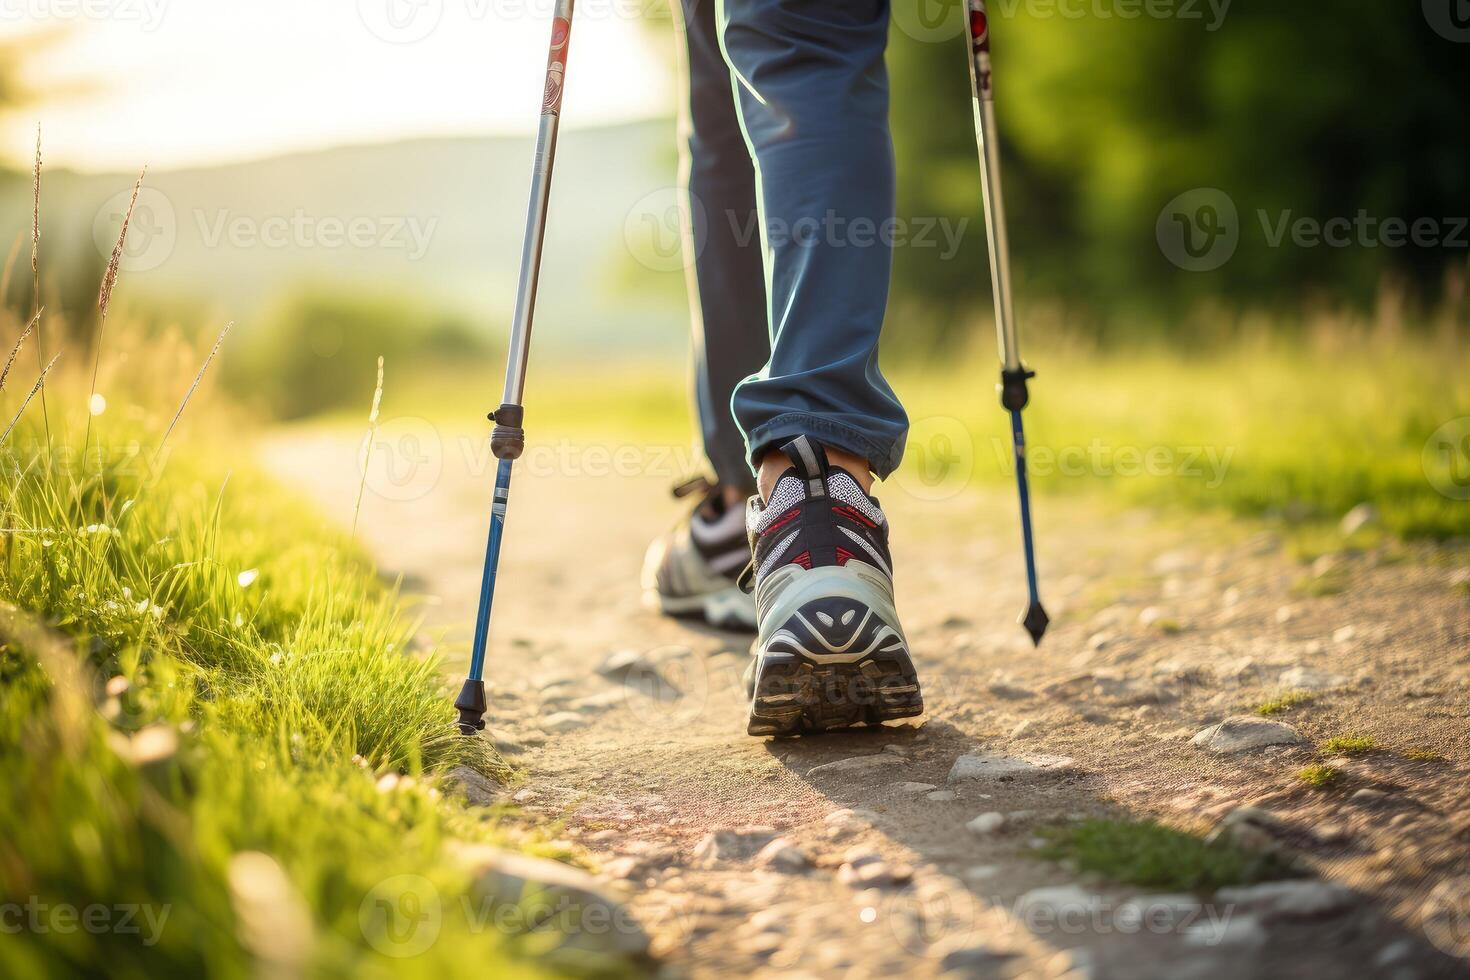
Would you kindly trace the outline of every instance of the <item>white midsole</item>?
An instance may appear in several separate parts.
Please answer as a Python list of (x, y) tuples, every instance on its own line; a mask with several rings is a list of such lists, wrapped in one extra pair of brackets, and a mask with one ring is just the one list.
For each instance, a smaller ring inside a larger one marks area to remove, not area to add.
[[(784, 628), (802, 606), (814, 600), (836, 597), (850, 599), (865, 606), (896, 632), (907, 647), (898, 619), (891, 589), (881, 571), (864, 562), (851, 560), (845, 565), (806, 569), (796, 565), (783, 566), (767, 576), (758, 589), (758, 600), (760, 627), (754, 650), (763, 651), (775, 634)], [(815, 662), (850, 663), (868, 657), (870, 650), (832, 652), (808, 652), (807, 656)]]

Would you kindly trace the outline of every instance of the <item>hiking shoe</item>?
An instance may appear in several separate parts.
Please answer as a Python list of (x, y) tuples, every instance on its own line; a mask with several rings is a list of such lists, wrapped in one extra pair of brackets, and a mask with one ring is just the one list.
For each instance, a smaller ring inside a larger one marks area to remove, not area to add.
[(676, 497), (704, 492), (698, 505), (669, 532), (654, 542), (647, 551), (641, 577), (645, 605), (671, 616), (702, 618), (716, 628), (746, 631), (755, 630), (755, 601), (737, 585), (738, 576), (750, 559), (750, 546), (746, 535), (744, 515), (739, 507), (725, 506), (720, 488), (700, 478), (675, 488)]
[(924, 709), (918, 681), (895, 609), (886, 520), (876, 499), (866, 495), (853, 475), (829, 463), (822, 448), (804, 435), (781, 447), (793, 465), (779, 478), (767, 504), (753, 496), (747, 508), (747, 527), (754, 555), (752, 567), (759, 631), (746, 681), (751, 703), (748, 734), (784, 736), (843, 728), (920, 715)]

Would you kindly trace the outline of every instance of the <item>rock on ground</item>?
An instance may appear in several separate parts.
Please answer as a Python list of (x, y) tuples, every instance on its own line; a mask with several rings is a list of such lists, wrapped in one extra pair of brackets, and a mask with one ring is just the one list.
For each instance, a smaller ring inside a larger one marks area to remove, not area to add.
[(1237, 715), (1202, 730), (1191, 739), (1193, 745), (1204, 750), (1220, 754), (1233, 753), (1258, 749), (1273, 745), (1290, 745), (1303, 744), (1306, 740), (1289, 724), (1248, 715)]
[(1216, 895), (1217, 902), (1233, 904), (1252, 912), (1258, 912), (1266, 918), (1305, 919), (1331, 916), (1345, 911), (1355, 903), (1357, 895), (1345, 886), (1313, 879), (1283, 881), (1220, 889)]
[(983, 752), (959, 756), (953, 765), (946, 780), (950, 783), (968, 781), (986, 781), (1009, 777), (1024, 776), (1067, 769), (1074, 761), (1069, 757), (1050, 755), (1004, 756), (1000, 754)]
[(649, 939), (632, 912), (618, 901), (601, 890), (598, 881), (586, 872), (555, 861), (510, 852), (484, 845), (460, 845), (457, 854), (475, 876), (471, 891), (476, 900), (490, 903), (498, 923), (509, 917), (513, 925), (529, 933), (545, 928), (565, 936), (563, 950), (640, 957), (648, 953)]

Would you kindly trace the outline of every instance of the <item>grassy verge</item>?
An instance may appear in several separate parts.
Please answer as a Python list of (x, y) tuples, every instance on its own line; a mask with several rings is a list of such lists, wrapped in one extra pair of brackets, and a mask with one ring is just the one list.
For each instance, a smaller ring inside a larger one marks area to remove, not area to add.
[(1173, 891), (1210, 892), (1222, 887), (1280, 878), (1292, 874), (1292, 870), (1272, 855), (1251, 852), (1222, 841), (1211, 842), (1192, 834), (1147, 820), (1092, 819), (1074, 824), (1056, 826), (1043, 831), (1044, 844), (1033, 852), (1041, 858), (1072, 863), (1078, 870), (1094, 872), (1116, 882)]
[[(106, 413), (93, 420), (83, 464), (84, 416), (64, 408), (87, 403), (85, 379), (50, 385), (50, 437), (35, 401), (0, 453), (0, 884), (8, 935), (0, 946), (0, 974), (8, 976), (446, 975), (464, 969), (504, 976), (535, 974), (549, 938), (475, 916), (469, 874), (451, 855), (456, 841), (538, 848), (442, 796), (435, 777), (458, 765), (504, 777), (506, 768), (483, 741), (457, 738), (434, 654), (413, 650), (413, 624), (353, 547), (238, 459), (238, 421), (200, 416), (196, 404), (164, 450), (158, 447), (188, 376), (155, 404), (109, 392)], [(0, 392), (7, 422), (24, 393)]]
[[(1470, 536), (1470, 507), (1435, 487), (1453, 485), (1455, 463), (1428, 445), (1435, 432), (1470, 411), (1464, 328), (1413, 329), (1323, 321), (1215, 325), (1213, 336), (1234, 338), (1173, 347), (1156, 342), (1106, 346), (1035, 332), (1028, 347), (1039, 373), (1026, 416), (1032, 483), (1042, 492), (1104, 492), (1114, 501), (1209, 509), (1276, 520), (1310, 538), (1315, 530), (1329, 530), (1322, 547), (1341, 547), (1334, 525), (1357, 504), (1372, 504), (1378, 516), (1350, 542), (1365, 545), (1382, 533), (1430, 539)], [(941, 500), (976, 484), (1002, 485), (1013, 479), (1008, 423), (994, 396), (995, 361), (987, 335), (972, 348), (930, 363), (900, 362), (887, 372), (913, 423), (905, 464), (881, 492)], [(580, 366), (550, 355), (533, 364), (527, 390), (531, 442), (564, 438), (617, 445), (690, 445), (694, 435), (686, 364), (680, 359)], [(390, 400), (389, 411), (472, 425), (485, 412), (483, 393), (502, 368), (488, 360), (458, 373), (423, 375)], [(902, 346), (895, 326), (889, 344)]]

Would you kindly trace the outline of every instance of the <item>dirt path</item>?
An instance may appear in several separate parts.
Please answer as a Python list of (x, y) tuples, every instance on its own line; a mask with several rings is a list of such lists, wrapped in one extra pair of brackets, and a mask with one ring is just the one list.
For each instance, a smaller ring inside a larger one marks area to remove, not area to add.
[[(1214, 519), (1169, 520), (1048, 497), (1038, 505), (1042, 570), (1054, 626), (1038, 653), (1013, 622), (1023, 603), (1012, 499), (1000, 491), (972, 491), (930, 501), (892, 486), (881, 495), (893, 521), (900, 607), (924, 684), (928, 714), (916, 725), (793, 741), (762, 741), (744, 735), (746, 638), (664, 620), (641, 608), (636, 582), (644, 544), (676, 517), (666, 475), (564, 476), (549, 471), (629, 470), (604, 446), (573, 445), (570, 454), (534, 456), (517, 470), (488, 673), (493, 734), (530, 776), (514, 798), (529, 814), (556, 819), (629, 894), (665, 969), (675, 974), (914, 975), (1157, 977), (1454, 976), (1470, 969), (1470, 604), (1466, 552), (1394, 548), (1332, 556), (1309, 568), (1288, 556), (1269, 534)], [(491, 486), (485, 454), (472, 440), (405, 423), (387, 436), (421, 462), (389, 479), (380, 461), (361, 518), (361, 532), (387, 570), (424, 598), (427, 619), (462, 657), (473, 614)], [(1242, 844), (1289, 849), (1328, 880), (1238, 894), (1163, 896), (1028, 855), (1038, 827), (1087, 816), (1149, 816), (1203, 830), (1235, 812)], [(336, 518), (349, 521), (357, 482), (354, 436), (292, 431), (263, 447), (268, 464)], [(1196, 733), (1288, 689), (1312, 691), (1313, 699), (1273, 717), (1298, 730), (1303, 742), (1219, 755), (1190, 743)], [(1351, 733), (1372, 736), (1377, 748), (1348, 758), (1317, 753), (1325, 738)], [(1334, 784), (1313, 789), (1295, 774), (1316, 761), (1338, 770)], [(975, 779), (950, 779), (957, 758), (984, 753)]]

